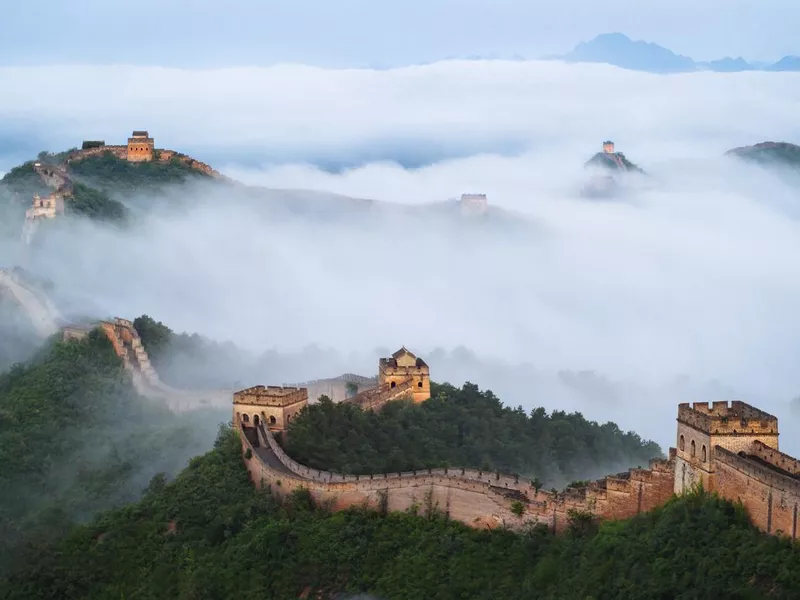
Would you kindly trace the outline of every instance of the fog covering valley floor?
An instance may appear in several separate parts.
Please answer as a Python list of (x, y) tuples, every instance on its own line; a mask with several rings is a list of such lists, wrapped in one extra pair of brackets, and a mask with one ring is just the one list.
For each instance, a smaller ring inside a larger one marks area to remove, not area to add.
[[(236, 344), (177, 334), (152, 321), (145, 341), (164, 380), (186, 387), (240, 386), (301, 380), (353, 370), (371, 375), (383, 344), (417, 344), (429, 350), (435, 379), (458, 384), (443, 387), (445, 414), (467, 430), (464, 442), (442, 439), (421, 415), (434, 407), (400, 407), (377, 419), (323, 406), (298, 423), (294, 451), (316, 464), (356, 472), (453, 464), (520, 471), (555, 487), (641, 464), (662, 449), (626, 429), (670, 443), (676, 401), (730, 396), (735, 389), (755, 389), (758, 378), (734, 378), (734, 385), (704, 376), (737, 357), (680, 378), (681, 362), (652, 369), (662, 377), (622, 378), (626, 366), (639, 373), (635, 359), (583, 369), (598, 350), (580, 343), (604, 334), (616, 352), (627, 343), (634, 355), (642, 342), (634, 330), (659, 310), (634, 315), (626, 332), (587, 322), (577, 327), (569, 318), (589, 309), (592, 317), (619, 317), (612, 297), (590, 307), (579, 296), (598, 299), (608, 276), (619, 285), (630, 273), (593, 278), (559, 253), (557, 267), (578, 280), (577, 295), (545, 276), (548, 243), (563, 244), (547, 221), (498, 209), (481, 220), (464, 219), (455, 203), (413, 207), (304, 192), (264, 191), (209, 182), (177, 170), (141, 178), (125, 165), (85, 164), (82, 213), (42, 226), (26, 258), (71, 320), (139, 315), (143, 309), (183, 331), (198, 330), (220, 341), (236, 335)], [(282, 507), (251, 489), (232, 432), (223, 425), (231, 416), (213, 411), (178, 417), (136, 396), (104, 337), (69, 343), (37, 340), (13, 303), (2, 301), (1, 361), (28, 360), (0, 376), (1, 536), (8, 597), (235, 597), (292, 597), (309, 590), (368, 592), (390, 597), (545, 597), (790, 597), (798, 589), (797, 554), (788, 543), (759, 535), (737, 508), (699, 493), (625, 523), (592, 524), (576, 519), (567, 535), (474, 532), (430, 514), (381, 516), (358, 510), (332, 516), (301, 494)], [(17, 252), (18, 218), (35, 180), (12, 170), (10, 205), (2, 251)], [(770, 402), (788, 412), (789, 378), (766, 392)], [(623, 428), (595, 423), (563, 410), (580, 410), (591, 419), (624, 418)], [(636, 208), (622, 203), (607, 210), (624, 225)], [(216, 447), (168, 482), (190, 459), (206, 450), (219, 430)], [(600, 215), (602, 208), (572, 209), (577, 220)], [(510, 409), (464, 380), (494, 389)], [(520, 317), (514, 332), (497, 305)], [(452, 339), (467, 340), (466, 347), (444, 349)], [(512, 420), (534, 428), (535, 432), (505, 426)], [(370, 435), (379, 435), (397, 442), (383, 447)], [(645, 273), (651, 262), (643, 261), (633, 272)], [(578, 349), (565, 358), (565, 341)], [(349, 433), (352, 447), (336, 442)]]

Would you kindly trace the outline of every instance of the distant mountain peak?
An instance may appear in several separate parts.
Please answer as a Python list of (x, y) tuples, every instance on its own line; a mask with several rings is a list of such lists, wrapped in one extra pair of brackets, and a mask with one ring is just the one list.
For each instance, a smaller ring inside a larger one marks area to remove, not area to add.
[(668, 49), (651, 42), (631, 40), (627, 35), (618, 32), (601, 34), (589, 41), (579, 43), (571, 52), (561, 58), (570, 62), (595, 62), (608, 63), (628, 69), (650, 71), (664, 73), (690, 71), (697, 70), (693, 59), (678, 55)]
[(706, 62), (695, 62), (692, 58), (678, 54), (656, 43), (633, 39), (620, 32), (600, 33), (589, 41), (580, 42), (570, 53), (559, 56), (546, 56), (543, 60), (563, 60), (569, 62), (605, 63), (627, 69), (660, 74), (690, 72), (701, 70), (709, 70), (717, 72), (736, 72), (757, 70), (778, 71), (800, 71), (800, 56), (788, 55), (773, 64), (750, 63), (741, 56), (723, 58)]

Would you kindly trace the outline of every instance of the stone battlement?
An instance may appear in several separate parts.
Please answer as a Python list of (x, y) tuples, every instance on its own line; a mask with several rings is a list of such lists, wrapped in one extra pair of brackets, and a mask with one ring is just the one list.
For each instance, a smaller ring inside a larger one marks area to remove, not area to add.
[(723, 401), (711, 403), (678, 404), (678, 421), (690, 426), (702, 432), (714, 435), (727, 435), (778, 434), (778, 422), (776, 417), (740, 401), (727, 402)]
[[(251, 458), (246, 463), (253, 479), (259, 487), (269, 485), (274, 494), (283, 495), (300, 488), (308, 489), (318, 500), (332, 499), (340, 509), (376, 501), (379, 493), (387, 494), (387, 499), (397, 510), (406, 509), (418, 501), (426, 490), (446, 507), (448, 516), (471, 526), (492, 527), (502, 524), (515, 529), (521, 528), (527, 523), (542, 523), (559, 532), (567, 526), (570, 510), (589, 512), (599, 518), (625, 518), (656, 507), (672, 496), (674, 460), (655, 459), (650, 463), (651, 469), (635, 469), (557, 493), (538, 489), (532, 481), (513, 475), (462, 468), (426, 469), (408, 472), (365, 475), (349, 475), (307, 467), (288, 456), (269, 430), (263, 424), (269, 416), (263, 412), (254, 431), (259, 445), (253, 445), (253, 435), (242, 435), (243, 451), (251, 450)], [(237, 416), (234, 421), (244, 433), (248, 423)], [(513, 503), (521, 503), (520, 509), (513, 510)]]
[(413, 382), (410, 378), (392, 387), (388, 382), (364, 391), (346, 400), (346, 402), (358, 405), (363, 409), (376, 409), (388, 402), (404, 396), (412, 397)]
[(307, 402), (308, 397), (306, 388), (270, 386), (259, 385), (234, 393), (233, 400), (234, 404), (248, 404), (260, 406), (283, 407), (303, 402)]
[(800, 461), (765, 444), (759, 441), (755, 441), (751, 446), (749, 456), (760, 460), (771, 465), (780, 470), (786, 472), (787, 475), (800, 478)]
[(759, 460), (756, 455), (742, 455), (730, 451), (720, 446), (715, 446), (713, 455), (715, 460), (719, 462), (734, 468), (751, 479), (774, 489), (800, 495), (800, 479), (781, 469), (775, 467), (767, 461)]

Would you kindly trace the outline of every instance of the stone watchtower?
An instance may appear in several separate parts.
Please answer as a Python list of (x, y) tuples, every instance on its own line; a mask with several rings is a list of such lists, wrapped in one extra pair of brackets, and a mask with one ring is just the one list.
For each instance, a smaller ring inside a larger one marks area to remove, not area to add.
[(615, 152), (615, 146), (613, 141), (608, 140), (603, 142), (603, 153), (610, 154), (614, 154)]
[(730, 405), (725, 401), (710, 404), (704, 403), (680, 403), (678, 413), (677, 444), (674, 491), (679, 494), (689, 490), (692, 486), (702, 484), (705, 490), (715, 490), (715, 471), (714, 448), (719, 446), (734, 453), (749, 453), (753, 443), (758, 441), (771, 448), (778, 449), (778, 421), (776, 417), (740, 401), (733, 401)]
[(411, 380), (412, 385), (411, 394), (414, 403), (422, 402), (430, 398), (430, 370), (427, 364), (404, 347), (403, 347), (388, 358), (380, 358), (378, 380), (379, 386), (386, 384), (392, 389), (405, 382)]
[(154, 139), (150, 137), (147, 131), (133, 131), (132, 136), (128, 138), (127, 151), (127, 161), (132, 162), (143, 162), (153, 160), (154, 152)]
[(464, 193), (461, 197), (460, 202), (462, 213), (471, 216), (485, 214), (488, 210), (488, 202), (486, 194)]
[(259, 385), (234, 393), (233, 400), (234, 422), (236, 422), (237, 415), (246, 426), (257, 426), (262, 422), (272, 431), (284, 431), (288, 428), (289, 424), (308, 403), (308, 392), (306, 388), (270, 386)]

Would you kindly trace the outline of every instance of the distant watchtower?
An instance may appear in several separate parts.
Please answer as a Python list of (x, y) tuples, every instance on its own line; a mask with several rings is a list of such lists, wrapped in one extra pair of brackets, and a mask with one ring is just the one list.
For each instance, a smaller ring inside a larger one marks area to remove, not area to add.
[(682, 493), (695, 485), (702, 484), (707, 491), (713, 489), (712, 477), (715, 473), (714, 448), (719, 446), (734, 453), (749, 452), (752, 444), (757, 441), (778, 450), (778, 421), (776, 417), (740, 401), (733, 401), (730, 405), (725, 401), (708, 403), (679, 404), (676, 460), (675, 493)]
[(615, 146), (613, 141), (604, 141), (603, 144), (603, 152), (607, 154), (614, 154), (615, 152)]
[(463, 214), (472, 216), (485, 214), (488, 210), (488, 203), (486, 194), (464, 193), (461, 197), (460, 203)]
[(32, 205), (26, 212), (26, 220), (32, 220), (43, 218), (52, 219), (59, 215), (64, 213), (64, 205), (63, 198), (54, 192), (42, 199), (38, 194), (34, 194)]
[(234, 407), (234, 421), (239, 417), (245, 426), (257, 426), (262, 423), (273, 431), (284, 431), (288, 428), (289, 424), (308, 403), (308, 392), (306, 388), (270, 386), (259, 385), (234, 393), (233, 399)]
[(388, 358), (381, 358), (379, 362), (379, 371), (378, 380), (379, 386), (386, 384), (393, 388), (410, 380), (412, 384), (411, 395), (414, 402), (419, 403), (430, 398), (430, 370), (427, 364), (404, 347), (403, 347)]
[(154, 139), (150, 137), (147, 131), (133, 131), (132, 136), (128, 138), (127, 151), (127, 161), (132, 162), (143, 162), (153, 160), (154, 150)]

